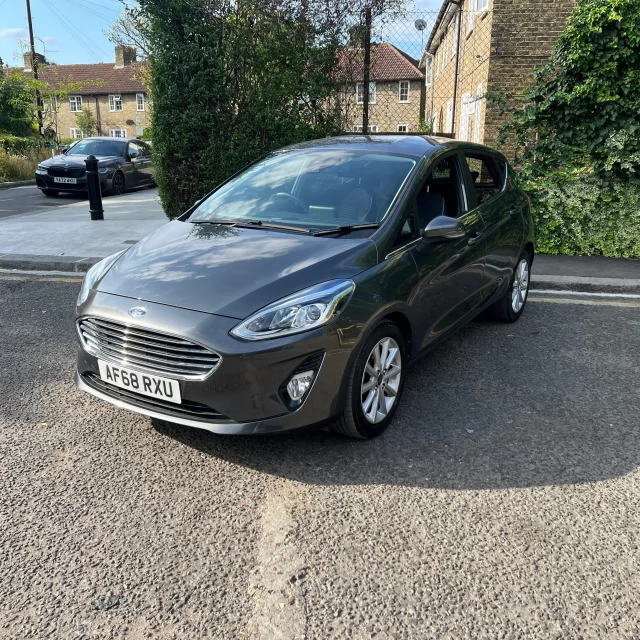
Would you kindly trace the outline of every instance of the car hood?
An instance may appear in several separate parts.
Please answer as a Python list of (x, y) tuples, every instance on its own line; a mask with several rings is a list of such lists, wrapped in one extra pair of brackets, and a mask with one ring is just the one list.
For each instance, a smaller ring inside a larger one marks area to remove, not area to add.
[(377, 249), (371, 240), (315, 236), (274, 230), (238, 228), (226, 225), (195, 224), (172, 220), (130, 249), (119, 258), (95, 288), (102, 292), (240, 319), (281, 298), (313, 285), (330, 280), (351, 277), (376, 264)]
[[(89, 156), (81, 155), (67, 155), (61, 154), (55, 156), (40, 163), (42, 165), (47, 167), (52, 166), (80, 167), (85, 168), (85, 159)], [(117, 160), (122, 160), (121, 156), (96, 156), (100, 164), (108, 164)]]

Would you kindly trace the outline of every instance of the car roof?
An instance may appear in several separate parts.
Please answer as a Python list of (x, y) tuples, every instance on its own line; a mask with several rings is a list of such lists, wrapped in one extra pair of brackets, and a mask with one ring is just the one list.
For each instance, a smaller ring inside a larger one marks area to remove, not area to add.
[(341, 149), (353, 149), (366, 150), (379, 149), (380, 151), (418, 157), (430, 156), (439, 151), (447, 149), (461, 149), (474, 150), (481, 152), (496, 154), (502, 157), (501, 153), (490, 147), (470, 142), (456, 140), (446, 137), (423, 135), (398, 135), (394, 134), (384, 135), (377, 134), (371, 135), (353, 134), (355, 135), (344, 135), (308, 141), (286, 146), (283, 150), (310, 149), (322, 149), (326, 148)]
[(135, 141), (141, 141), (137, 138), (133, 137), (125, 137), (103, 136), (88, 136), (82, 140), (99, 140), (122, 141), (126, 142)]

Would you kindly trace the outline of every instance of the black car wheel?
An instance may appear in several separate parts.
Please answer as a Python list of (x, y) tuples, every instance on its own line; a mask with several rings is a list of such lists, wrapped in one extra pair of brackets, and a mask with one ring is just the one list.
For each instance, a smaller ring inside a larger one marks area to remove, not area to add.
[(109, 191), (108, 195), (120, 195), (125, 193), (126, 189), (125, 180), (124, 175), (120, 172), (116, 172), (112, 179), (112, 185)]
[(488, 309), (489, 315), (494, 319), (502, 322), (511, 323), (517, 321), (523, 313), (528, 296), (530, 280), (531, 262), (531, 255), (525, 250), (518, 260), (507, 291), (503, 297), (501, 298)]
[(54, 197), (58, 195), (59, 191), (58, 190), (46, 189), (41, 189), (42, 193), (46, 196), (50, 197)]
[(336, 432), (359, 439), (368, 439), (378, 436), (388, 427), (398, 407), (404, 386), (406, 355), (404, 338), (396, 325), (389, 321), (383, 321), (371, 333), (360, 348), (348, 380), (347, 394), (343, 414), (333, 426)]

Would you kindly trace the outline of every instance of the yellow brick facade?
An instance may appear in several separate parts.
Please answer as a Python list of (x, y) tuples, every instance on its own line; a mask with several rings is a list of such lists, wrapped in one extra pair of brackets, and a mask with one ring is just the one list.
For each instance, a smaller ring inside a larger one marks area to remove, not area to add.
[[(150, 107), (147, 95), (142, 93), (144, 110), (138, 110), (137, 93), (132, 93), (111, 95), (120, 95), (122, 106), (122, 111), (110, 111), (109, 94), (91, 95), (82, 95), (82, 109), (89, 109), (98, 122), (98, 135), (110, 136), (115, 129), (124, 130), (124, 137), (134, 137), (142, 135), (144, 129), (150, 126)], [(78, 129), (77, 118), (79, 113), (71, 111), (70, 99), (60, 100), (55, 111), (49, 103), (45, 109), (45, 125), (56, 131), (60, 138), (74, 137), (72, 129)]]

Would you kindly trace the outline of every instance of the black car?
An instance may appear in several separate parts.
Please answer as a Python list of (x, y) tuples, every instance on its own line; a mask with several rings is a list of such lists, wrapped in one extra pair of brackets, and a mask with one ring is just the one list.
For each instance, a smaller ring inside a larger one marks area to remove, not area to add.
[(515, 183), (506, 158), (489, 147), (431, 137), (407, 136), (347, 136), (300, 144), (274, 152), (225, 183), (185, 213), (124, 252), (106, 258), (87, 273), (77, 301), (77, 331), (80, 341), (76, 380), (79, 388), (118, 406), (153, 417), (221, 433), (269, 433), (331, 423), (340, 433), (363, 439), (376, 436), (388, 426), (399, 404), (409, 364), (485, 309), (504, 322), (516, 322), (525, 308), (534, 253), (534, 230), (527, 197)]
[(82, 192), (87, 190), (87, 182), (85, 160), (88, 155), (95, 155), (98, 159), (102, 195), (119, 195), (130, 189), (154, 185), (154, 173), (150, 147), (146, 142), (137, 139), (106, 137), (89, 137), (78, 142), (63, 154), (55, 156), (40, 163), (37, 168), (35, 176), (37, 186), (46, 196), (57, 196), (59, 192)]

